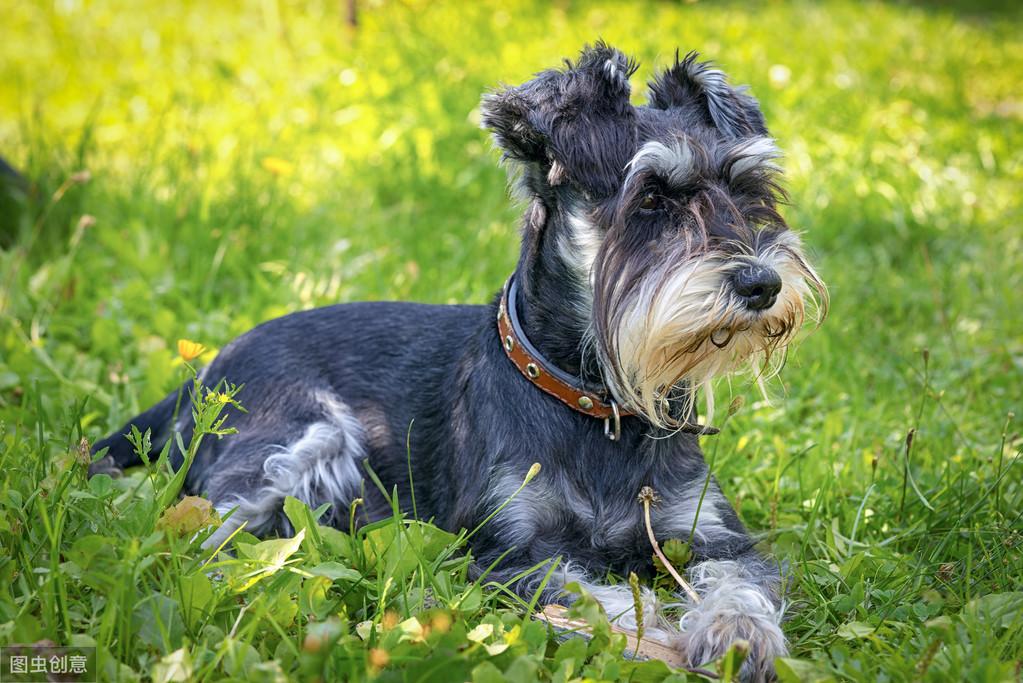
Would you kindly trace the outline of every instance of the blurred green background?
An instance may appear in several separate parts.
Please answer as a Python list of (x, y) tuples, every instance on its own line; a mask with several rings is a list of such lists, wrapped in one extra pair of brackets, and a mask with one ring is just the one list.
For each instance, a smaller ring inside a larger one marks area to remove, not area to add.
[[(635, 100), (643, 101), (642, 79), (680, 47), (717, 59), (737, 83), (751, 84), (786, 155), (792, 226), (805, 231), (834, 297), (834, 314), (822, 336), (838, 341), (856, 339), (857, 357), (829, 356), (822, 338), (807, 352), (854, 389), (877, 367), (908, 365), (910, 357), (891, 357), (927, 345), (949, 362), (984, 365), (995, 376), (1019, 369), (1020, 344), (1015, 309), (1020, 277), (1009, 256), (1019, 252), (1021, 103), (1018, 87), (1023, 59), (1017, 11), (965, 14), (928, 6), (844, 3), (472, 3), (358, 2), (358, 28), (347, 27), (343, 2), (118, 3), (60, 0), (52, 3), (7, 3), (0, 75), (0, 151), (31, 180), (33, 199), (17, 220), (4, 216), (5, 265), (23, 261), (8, 278), (3, 310), (45, 328), (47, 337), (86, 339), (89, 359), (115, 351), (130, 379), (145, 369), (156, 340), (187, 334), (216, 343), (284, 310), (356, 298), (386, 297), (441, 301), (484, 300), (515, 263), (517, 209), (506, 200), (504, 175), (478, 123), (478, 96), (500, 82), (518, 83), (600, 36), (642, 60)], [(97, 218), (62, 269), (57, 263), (83, 212)], [(49, 198), (71, 172), (90, 170), (93, 182), (74, 186), (51, 208)], [(50, 323), (66, 312), (73, 315), (73, 329)], [(143, 384), (147, 400), (163, 388)]]
[[(1023, 372), (1023, 37), (1020, 4), (645, 2), (358, 2), (357, 27), (347, 24), (345, 2), (140, 2), (60, 0), (51, 3), (0, 1), (0, 152), (25, 178), (5, 181), (0, 228), (0, 419), (21, 430), (87, 396), (84, 427), (94, 439), (168, 391), (179, 376), (173, 344), (182, 336), (217, 347), (264, 319), (302, 308), (361, 298), (483, 303), (499, 287), (517, 260), (517, 208), (509, 201), (497, 154), (478, 127), (480, 94), (502, 82), (516, 84), (601, 37), (642, 61), (633, 85), (637, 104), (644, 100), (643, 82), (680, 47), (716, 60), (735, 82), (750, 84), (785, 155), (790, 225), (803, 232), (833, 299), (830, 317), (792, 356), (769, 404), (743, 381), (721, 386), (719, 401), (738, 394), (750, 399), (722, 436), (707, 443), (723, 486), (750, 527), (767, 531), (779, 554), (795, 565), (804, 592), (793, 630), (797, 654), (846, 647), (914, 661), (931, 643), (923, 626), (939, 593), (939, 612), (952, 614), (976, 594), (1020, 589), (1018, 468), (1006, 467), (1018, 455)], [(910, 624), (883, 638), (834, 637), (837, 626), (850, 619)], [(856, 552), (881, 557), (866, 584), (839, 569)], [(985, 655), (996, 660), (1022, 656), (1004, 643)], [(903, 442), (910, 428), (918, 431), (908, 465)], [(957, 572), (951, 579), (937, 570), (950, 562)], [(856, 667), (883, 666), (867, 656)]]

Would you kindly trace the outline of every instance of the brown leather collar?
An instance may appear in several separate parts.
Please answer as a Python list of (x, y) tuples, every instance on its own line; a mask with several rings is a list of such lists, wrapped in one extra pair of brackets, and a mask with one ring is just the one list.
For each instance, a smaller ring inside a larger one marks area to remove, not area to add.
[(598, 388), (586, 385), (546, 360), (542, 354), (529, 342), (521, 327), (516, 310), (517, 284), (513, 276), (506, 282), (502, 295), (497, 320), (502, 345), (508, 357), (523, 375), (533, 384), (548, 394), (558, 399), (574, 410), (605, 421), (605, 435), (612, 440), (618, 440), (620, 433), (620, 417), (634, 414), (619, 406), (603, 387)]
[[(574, 410), (597, 419), (603, 419), (605, 435), (612, 441), (620, 439), (620, 417), (635, 415), (618, 405), (605, 388), (587, 385), (553, 365), (530, 343), (521, 326), (516, 310), (517, 294), (517, 284), (513, 274), (504, 286), (497, 316), (498, 329), (502, 345), (508, 357), (524, 377), (541, 390), (556, 398)], [(697, 434), (716, 434), (719, 430), (713, 427), (694, 424), (682, 424), (680, 431)]]

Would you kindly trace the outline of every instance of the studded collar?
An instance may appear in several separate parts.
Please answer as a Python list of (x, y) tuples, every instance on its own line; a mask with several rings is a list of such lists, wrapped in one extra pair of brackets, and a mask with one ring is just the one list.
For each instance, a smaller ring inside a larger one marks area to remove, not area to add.
[[(507, 356), (525, 378), (536, 387), (557, 399), (572, 409), (594, 418), (604, 420), (604, 435), (614, 442), (620, 439), (620, 417), (634, 415), (634, 413), (619, 406), (605, 387), (588, 384), (562, 370), (549, 361), (532, 345), (522, 328), (517, 312), (517, 283), (513, 274), (505, 284), (500, 301), (497, 319), (500, 341)], [(693, 424), (682, 424), (680, 431), (698, 434), (714, 434), (718, 432), (717, 428)]]
[(620, 417), (634, 414), (620, 407), (603, 387), (596, 387), (585, 383), (563, 371), (545, 358), (531, 343), (524, 333), (516, 310), (517, 294), (517, 283), (513, 274), (506, 283), (501, 298), (497, 319), (501, 343), (508, 357), (524, 377), (535, 386), (578, 412), (605, 421), (605, 435), (612, 440), (620, 438)]

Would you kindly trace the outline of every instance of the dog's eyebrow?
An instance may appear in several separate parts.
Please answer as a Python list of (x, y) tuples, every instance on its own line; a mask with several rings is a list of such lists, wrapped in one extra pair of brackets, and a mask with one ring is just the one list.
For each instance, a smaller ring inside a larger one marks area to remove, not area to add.
[(781, 157), (781, 154), (772, 138), (762, 136), (746, 139), (729, 149), (728, 156), (729, 180), (734, 180), (743, 174), (755, 169), (770, 172), (776, 172), (781, 169), (773, 161)]
[(661, 177), (668, 183), (675, 186), (684, 186), (687, 182), (696, 172), (696, 157), (690, 145), (684, 140), (675, 140), (670, 146), (657, 141), (648, 142), (643, 145), (627, 166), (628, 171), (625, 184), (629, 184), (636, 174), (646, 171), (652, 171)]

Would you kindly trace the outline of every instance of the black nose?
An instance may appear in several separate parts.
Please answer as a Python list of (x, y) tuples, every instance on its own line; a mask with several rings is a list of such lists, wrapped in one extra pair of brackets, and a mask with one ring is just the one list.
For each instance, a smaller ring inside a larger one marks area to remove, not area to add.
[(744, 268), (733, 275), (733, 290), (743, 301), (748, 309), (755, 310), (764, 310), (773, 306), (782, 287), (782, 281), (780, 275), (772, 268), (760, 264)]

